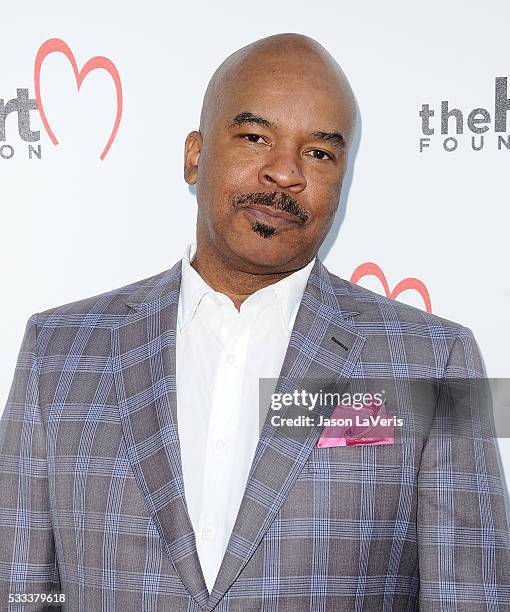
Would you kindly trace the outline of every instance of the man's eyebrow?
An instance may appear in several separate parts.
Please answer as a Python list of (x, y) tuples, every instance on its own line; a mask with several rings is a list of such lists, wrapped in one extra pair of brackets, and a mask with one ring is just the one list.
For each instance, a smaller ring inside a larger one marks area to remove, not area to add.
[(339, 132), (329, 132), (317, 131), (312, 134), (313, 137), (324, 142), (332, 144), (341, 148), (345, 147), (345, 141), (342, 134)]
[(250, 112), (241, 112), (234, 117), (227, 126), (227, 130), (233, 128), (248, 124), (251, 125), (259, 125), (265, 127), (269, 127), (274, 128), (276, 127), (273, 123), (268, 120), (261, 117)]
[[(272, 122), (262, 117), (246, 111), (238, 114), (227, 124), (227, 129), (230, 129), (244, 125), (257, 125), (276, 129), (277, 126)], [(312, 136), (317, 139), (331, 144), (340, 148), (345, 147), (345, 141), (341, 132), (336, 131), (334, 132), (317, 131), (312, 133)]]

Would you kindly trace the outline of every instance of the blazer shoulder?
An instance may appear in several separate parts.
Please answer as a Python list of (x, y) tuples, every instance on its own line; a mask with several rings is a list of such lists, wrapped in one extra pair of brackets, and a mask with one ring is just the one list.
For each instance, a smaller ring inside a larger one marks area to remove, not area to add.
[(396, 323), (421, 325), (431, 328), (440, 328), (449, 331), (454, 334), (459, 334), (465, 331), (470, 331), (464, 325), (420, 308), (404, 303), (348, 281), (331, 273), (333, 284), (337, 288), (340, 295), (348, 293), (364, 314), (364, 319), (379, 320)]
[(127, 304), (134, 296), (144, 292), (148, 292), (159, 283), (161, 279), (169, 270), (166, 270), (131, 283), (101, 293), (53, 307), (36, 314), (39, 326), (49, 319), (54, 320), (79, 319), (88, 316), (95, 316), (112, 319), (113, 318), (126, 316), (130, 310)]

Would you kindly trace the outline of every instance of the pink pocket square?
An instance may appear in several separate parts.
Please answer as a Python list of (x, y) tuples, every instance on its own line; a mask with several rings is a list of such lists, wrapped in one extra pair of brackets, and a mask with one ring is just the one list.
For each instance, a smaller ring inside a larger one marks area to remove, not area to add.
[(385, 410), (384, 401), (381, 405), (370, 404), (359, 408), (348, 405), (337, 405), (328, 419), (324, 419), (326, 424), (317, 443), (318, 448), (360, 445), (381, 445), (394, 443), (394, 436), (395, 418), (393, 413)]

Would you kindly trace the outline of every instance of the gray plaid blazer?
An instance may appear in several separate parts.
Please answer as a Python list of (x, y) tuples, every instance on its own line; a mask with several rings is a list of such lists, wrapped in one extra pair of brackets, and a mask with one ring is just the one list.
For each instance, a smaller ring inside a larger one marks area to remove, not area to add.
[[(169, 270), (127, 286), (29, 317), (0, 431), (0, 610), (45, 610), (42, 602), (28, 603), (30, 595), (60, 591), (66, 596), (62, 609), (72, 612), (119, 611), (223, 612), (368, 611), (447, 611), (510, 610), (510, 549), (504, 487), (494, 438), (478, 435), (475, 426), (463, 437), (432, 435), (441, 428), (437, 414), (441, 393), (430, 395), (431, 418), (429, 436), (410, 435), (394, 444), (317, 448), (320, 427), (302, 428), (288, 436), (265, 421), (235, 525), (212, 593), (206, 589), (185, 500), (176, 417), (175, 341), (181, 262)], [(470, 329), (374, 293), (332, 275), (317, 258), (309, 278), (290, 339), (277, 389), (283, 390), (287, 379), (311, 378), (349, 381), (371, 377), (395, 380), (484, 376), (479, 353)], [(393, 408), (412, 417), (412, 407), (396, 392)]]

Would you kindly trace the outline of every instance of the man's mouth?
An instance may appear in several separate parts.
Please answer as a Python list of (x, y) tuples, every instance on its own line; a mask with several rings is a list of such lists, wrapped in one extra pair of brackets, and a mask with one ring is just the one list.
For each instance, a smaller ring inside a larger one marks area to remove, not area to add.
[(297, 216), (282, 210), (276, 210), (265, 205), (249, 204), (248, 205), (241, 207), (251, 222), (256, 221), (274, 227), (278, 229), (282, 229), (297, 225), (302, 225), (302, 221)]

